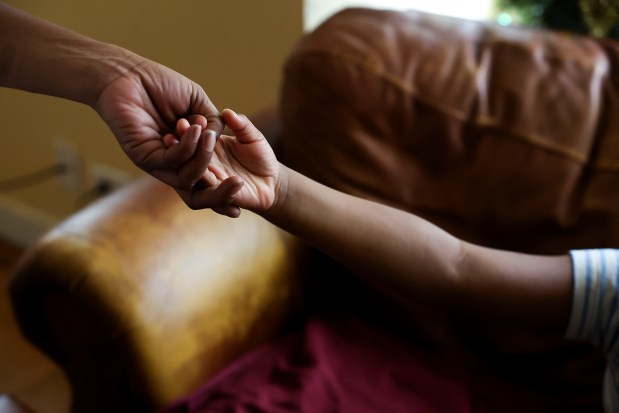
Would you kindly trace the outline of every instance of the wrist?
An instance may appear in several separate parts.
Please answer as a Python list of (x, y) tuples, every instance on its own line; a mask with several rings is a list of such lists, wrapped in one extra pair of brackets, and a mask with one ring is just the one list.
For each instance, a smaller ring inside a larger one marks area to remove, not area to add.
[(118, 46), (110, 44), (101, 43), (85, 60), (84, 66), (84, 71), (91, 80), (90, 87), (86, 85), (82, 90), (82, 95), (75, 99), (92, 107), (94, 107), (99, 98), (108, 86), (118, 79), (125, 76), (131, 76), (141, 65), (145, 64), (148, 60), (128, 50)]
[(290, 170), (279, 162), (279, 171), (274, 188), (274, 200), (270, 207), (261, 216), (270, 221), (276, 220), (286, 208), (288, 201), (290, 185), (290, 175), (289, 177)]

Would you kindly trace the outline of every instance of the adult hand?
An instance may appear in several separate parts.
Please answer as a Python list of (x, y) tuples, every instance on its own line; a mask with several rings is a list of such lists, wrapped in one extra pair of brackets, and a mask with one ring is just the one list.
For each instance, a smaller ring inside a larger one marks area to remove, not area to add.
[[(219, 112), (199, 85), (171, 69), (151, 61), (145, 59), (129, 71), (114, 80), (104, 88), (93, 106), (115, 135), (121, 147), (132, 161), (140, 168), (153, 176), (179, 190), (187, 191), (192, 189), (203, 177), (211, 158), (213, 147), (207, 147), (208, 142), (207, 135), (214, 133), (216, 138), (222, 133), (223, 125)], [(202, 127), (191, 128), (193, 133), (185, 134), (178, 144), (168, 146), (164, 145), (164, 136), (174, 132), (176, 123), (181, 117), (193, 122), (198, 121)]]
[[(95, 109), (112, 130), (121, 147), (137, 166), (164, 182), (180, 190), (190, 190), (202, 178), (210, 160), (212, 147), (207, 147), (205, 137), (211, 130), (217, 138), (224, 127), (218, 112), (200, 86), (171, 69), (151, 61), (123, 48), (93, 39), (4, 4), (0, 0), (0, 86), (60, 97), (89, 105)], [(164, 144), (165, 135), (173, 132), (177, 121), (183, 117), (194, 123), (199, 122), (187, 139), (169, 147)]]

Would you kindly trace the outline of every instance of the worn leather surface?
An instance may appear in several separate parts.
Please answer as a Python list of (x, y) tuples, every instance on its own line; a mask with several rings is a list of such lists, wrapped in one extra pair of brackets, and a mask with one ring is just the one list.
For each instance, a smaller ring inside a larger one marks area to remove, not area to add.
[[(493, 247), (543, 254), (566, 253), (569, 248), (619, 247), (619, 127), (617, 113), (617, 75), (619, 46), (615, 43), (548, 31), (511, 28), (413, 12), (403, 13), (351, 8), (335, 16), (301, 41), (287, 61), (281, 99), (283, 133), (281, 143), (284, 162), (314, 179), (348, 193), (383, 202), (420, 215), (464, 240)], [(474, 377), (473, 397), (480, 403), (491, 399), (497, 410), (515, 398), (530, 400), (531, 411), (556, 411), (558, 399), (562, 411), (599, 411), (602, 356), (589, 346), (522, 329), (504, 328), (478, 320), (464, 320), (448, 310), (407, 303), (391, 316), (403, 320), (420, 338), (450, 352), (457, 352)]]
[(74, 412), (146, 412), (170, 402), (196, 388), (230, 361), (281, 331), (294, 314), (298, 295), (295, 275), (300, 257), (296, 240), (246, 210), (236, 220), (207, 211), (191, 211), (170, 188), (146, 176), (114, 195), (84, 210), (52, 230), (23, 258), (11, 284), (11, 296), (18, 321), (25, 335), (63, 367), (72, 386)]
[(418, 213), (468, 241), (535, 253), (565, 253), (568, 248), (608, 246), (619, 247), (618, 191), (619, 163), (616, 73), (619, 44), (546, 31), (518, 29), (416, 13), (400, 13), (352, 9), (333, 18), (300, 43), (288, 61), (281, 101), (285, 136), (284, 153), (288, 163), (316, 179), (350, 193), (376, 199)]

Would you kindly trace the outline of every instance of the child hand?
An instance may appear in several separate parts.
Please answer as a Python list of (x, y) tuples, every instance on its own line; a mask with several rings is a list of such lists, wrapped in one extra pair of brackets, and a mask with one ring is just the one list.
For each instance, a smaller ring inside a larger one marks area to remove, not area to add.
[[(259, 213), (266, 212), (274, 203), (280, 171), (280, 165), (272, 149), (260, 131), (245, 116), (237, 114), (229, 108), (222, 112), (223, 120), (236, 136), (221, 135), (220, 139), (215, 142), (215, 135), (208, 135), (207, 150), (213, 148), (213, 154), (203, 181), (205, 188), (195, 189), (187, 191), (176, 190), (187, 204), (199, 208), (210, 208), (218, 213), (232, 217), (239, 217), (241, 207)], [(180, 119), (177, 125), (176, 136), (169, 134), (163, 137), (167, 147), (179, 143), (178, 136), (182, 136), (181, 140), (190, 133), (200, 133), (191, 129), (206, 128), (206, 118), (198, 117), (191, 126), (188, 120)]]

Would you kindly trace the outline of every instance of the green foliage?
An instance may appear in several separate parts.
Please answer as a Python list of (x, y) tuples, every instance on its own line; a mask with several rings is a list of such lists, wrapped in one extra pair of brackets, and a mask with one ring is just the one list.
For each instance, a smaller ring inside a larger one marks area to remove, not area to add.
[(498, 0), (497, 8), (500, 12), (507, 13), (511, 16), (514, 22), (521, 25), (543, 27), (542, 17), (549, 5), (554, 0)]
[[(525, 26), (540, 27), (556, 30), (567, 31), (585, 35), (590, 34), (590, 30), (585, 22), (580, 5), (579, 0), (497, 0), (497, 8), (499, 12), (497, 20), (502, 24), (512, 24)], [(616, 38), (617, 29), (613, 28), (606, 36)]]

